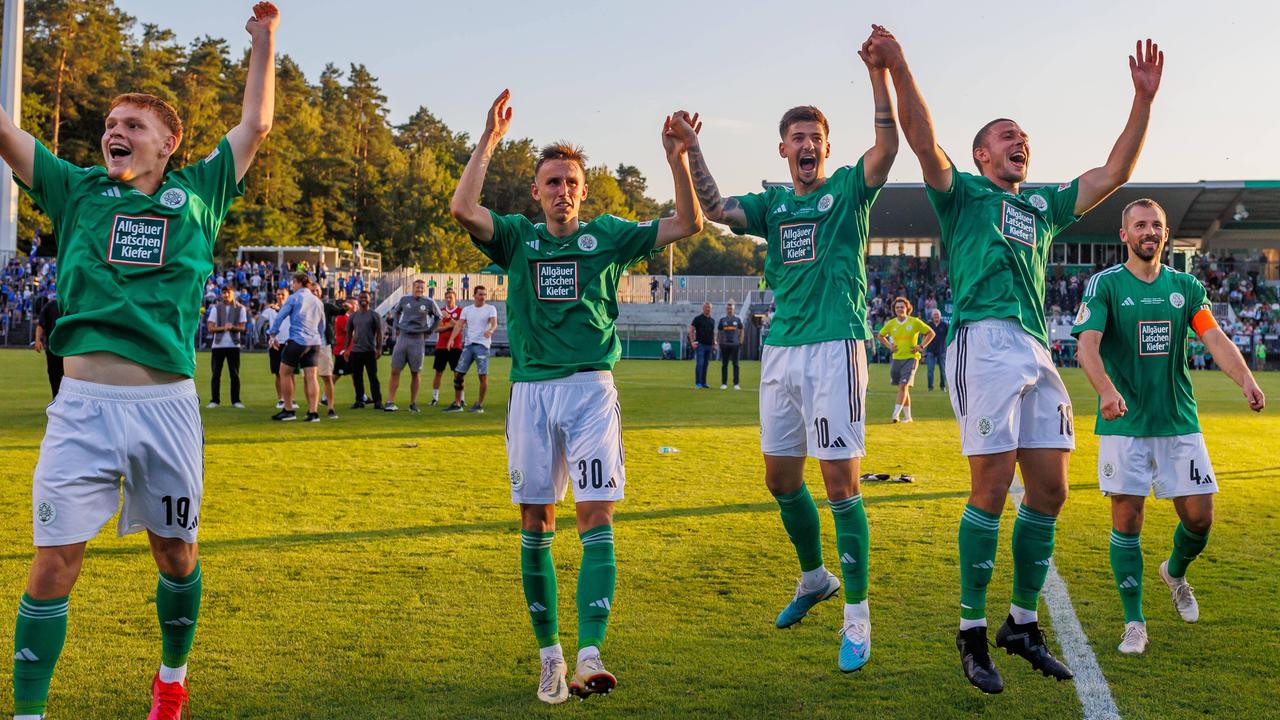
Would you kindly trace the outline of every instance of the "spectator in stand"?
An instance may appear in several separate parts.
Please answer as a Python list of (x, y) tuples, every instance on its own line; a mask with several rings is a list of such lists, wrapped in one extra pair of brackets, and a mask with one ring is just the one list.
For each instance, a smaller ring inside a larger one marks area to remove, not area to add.
[(657, 292), (660, 284), (657, 275), (651, 277), (649, 288), (651, 296), (651, 304), (656, 303)]
[[(437, 338), (433, 359), (434, 375), (431, 405), (437, 406), (439, 398), (439, 390), (445, 368), (455, 372), (461, 352), (463, 339), (461, 332), (456, 334), (452, 331), (460, 322), (462, 308), (456, 304), (456, 296), (451, 292), (445, 292), (445, 307), (440, 308), (441, 318), (437, 330)], [(465, 404), (465, 394), (463, 389), (458, 389), (457, 394), (459, 404)], [(464, 283), (464, 293), (467, 288)]]
[(464, 274), (461, 279), (462, 299), (465, 300), (469, 298), (470, 280), (468, 274)]
[(58, 303), (55, 297), (47, 300), (40, 312), (39, 319), (35, 329), (34, 349), (38, 352), (43, 352), (46, 357), (46, 369), (52, 395), (56, 399), (63, 375), (63, 358), (48, 349), (48, 339), (52, 333), (60, 314)]
[(382, 321), (377, 312), (370, 308), (370, 292), (361, 292), (358, 297), (358, 310), (351, 315), (347, 323), (348, 337), (344, 353), (348, 357), (355, 391), (355, 400), (351, 409), (360, 409), (365, 407), (365, 377), (367, 374), (374, 409), (382, 410), (381, 389), (377, 374), (377, 362), (383, 346), (384, 329)]
[(222, 301), (210, 306), (206, 319), (207, 328), (211, 341), (212, 352), (211, 367), (211, 399), (206, 408), (213, 409), (219, 407), (222, 369), (226, 365), (230, 379), (230, 398), (234, 408), (244, 408), (240, 394), (240, 347), (241, 337), (248, 320), (245, 307), (235, 299), (234, 288), (226, 284), (221, 291)]
[(333, 323), (334, 331), (334, 349), (335, 353), (334, 374), (335, 378), (339, 378), (350, 373), (349, 361), (347, 356), (348, 336), (347, 326), (351, 315), (355, 310), (356, 304), (354, 300), (348, 298), (342, 301), (344, 313), (335, 318)]
[(312, 282), (306, 272), (298, 272), (290, 279), (292, 293), (282, 306), (268, 331), (274, 346), (280, 346), (280, 326), (285, 320), (289, 321), (288, 336), (281, 352), (280, 369), (281, 388), (285, 407), (271, 418), (277, 421), (291, 421), (297, 418), (294, 409), (294, 368), (301, 368), (304, 378), (304, 390), (307, 403), (306, 422), (319, 422), (319, 416), (317, 411), (319, 395), (317, 369), (320, 348), (324, 342), (326, 328), (323, 303), (312, 291)]
[(925, 354), (927, 369), (927, 382), (929, 391), (934, 390), (934, 376), (935, 364), (939, 372), (939, 386), (942, 391), (947, 390), (945, 368), (946, 343), (949, 330), (949, 325), (942, 320), (942, 316), (939, 310), (935, 309), (930, 312), (929, 327), (933, 330), (934, 336), (926, 347)]
[(471, 364), (475, 363), (479, 383), (478, 400), (470, 409), (471, 413), (484, 413), (483, 405), (487, 391), (488, 360), (493, 336), (497, 326), (497, 312), (494, 306), (486, 303), (487, 290), (478, 284), (473, 293), (473, 305), (464, 308), (452, 333), (463, 336), (463, 348), (455, 372), (455, 401), (444, 412), (457, 412), (465, 409), (462, 394), (465, 375)]
[(703, 303), (702, 313), (693, 318), (688, 333), (691, 346), (694, 352), (695, 362), (695, 389), (709, 389), (706, 380), (707, 368), (716, 344), (716, 323), (711, 314), (712, 308), (711, 303)]
[[(412, 284), (412, 295), (402, 297), (392, 313), (394, 321), (391, 325), (395, 330), (397, 335), (391, 356), (391, 378), (384, 410), (390, 412), (398, 410), (395, 400), (402, 371), (407, 364), (411, 374), (411, 400), (408, 411), (415, 413), (420, 412), (417, 403), (420, 385), (420, 375), (425, 352), (426, 339), (440, 323), (441, 313), (433, 300), (425, 297), (425, 282), (417, 278)], [(450, 287), (445, 290), (446, 297), (454, 296), (454, 290)]]
[(668, 276), (663, 278), (664, 303), (671, 303), (671, 291), (672, 281), (670, 276)]
[(726, 308), (726, 314), (717, 323), (717, 340), (720, 351), (722, 383), (720, 389), (727, 390), (728, 372), (728, 366), (732, 361), (733, 369), (733, 390), (741, 390), (740, 384), (739, 353), (745, 331), (742, 319), (735, 315), (733, 303), (727, 303)]
[(437, 282), (433, 277), (429, 279), (428, 286), (428, 298), (434, 299), (435, 291), (437, 286)]

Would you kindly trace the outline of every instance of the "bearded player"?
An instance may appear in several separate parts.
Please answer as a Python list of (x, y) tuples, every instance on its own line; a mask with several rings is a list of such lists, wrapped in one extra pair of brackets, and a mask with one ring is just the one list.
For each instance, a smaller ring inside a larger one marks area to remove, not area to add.
[(699, 200), (707, 217), (738, 232), (766, 238), (765, 280), (774, 290), (776, 311), (762, 357), (759, 406), (766, 486), (779, 504), (783, 526), (796, 550), (802, 574), (793, 598), (774, 621), (779, 629), (798, 624), (817, 603), (837, 595), (842, 581), (824, 567), (817, 508), (803, 480), (806, 457), (817, 457), (835, 525), (846, 602), (837, 664), (844, 673), (858, 670), (868, 661), (871, 647), (868, 596), (868, 525), (859, 486), (860, 458), (865, 455), (864, 415), (867, 375), (865, 341), (872, 337), (867, 323), (865, 258), (870, 210), (896, 156), (898, 143), (885, 66), (869, 57), (866, 44), (859, 54), (867, 67), (873, 97), (875, 143), (854, 166), (840, 167), (828, 178), (824, 165), (831, 152), (827, 119), (815, 106), (788, 109), (779, 123), (779, 155), (787, 161), (794, 188), (772, 187), (760, 192), (723, 199), (697, 143), (689, 149)]
[(66, 378), (57, 399), (47, 410), (48, 422), (33, 479), (33, 530), (37, 550), (19, 608), (14, 637), (15, 718), (24, 720), (43, 718), (51, 679), (66, 636), (69, 595), (80, 571), (86, 546), (122, 504), (117, 528), (120, 535), (146, 530), (159, 573), (156, 604), (162, 638), (161, 666), (152, 683), (151, 720), (178, 719), (187, 703), (187, 660), (199, 615), (202, 582), (196, 542), (203, 487), (203, 431), (193, 379), (195, 336), (204, 283), (213, 269), (213, 244), (232, 201), (243, 193), (242, 179), (271, 127), (274, 103), (274, 39), (280, 16), (273, 4), (257, 3), (246, 27), (252, 38), (241, 119), (206, 157), (186, 168), (166, 173), (166, 166), (182, 140), (182, 124), (175, 110), (161, 99), (143, 94), (124, 94), (113, 100), (101, 141), (105, 167), (80, 168), (60, 160), (0, 112), (0, 153), (39, 208), (49, 215), (58, 237), (59, 302), (64, 313), (50, 339), (50, 349), (65, 357)]
[(1013, 528), (1013, 591), (1009, 615), (996, 635), (996, 645), (1029, 661), (1033, 668), (1059, 680), (1072, 679), (1072, 671), (1051, 655), (1038, 624), (1038, 599), (1052, 561), (1056, 519), (1066, 499), (1068, 460), (1074, 446), (1071, 401), (1049, 354), (1043, 302), (1047, 258), (1052, 239), (1128, 180), (1140, 151), (1163, 68), (1163, 55), (1150, 40), (1128, 59), (1135, 93), (1128, 121), (1105, 163), (1062, 185), (1022, 190), (1032, 152), (1028, 136), (1013, 120), (999, 119), (987, 123), (974, 138), (971, 157), (980, 174), (962, 173), (938, 145), (930, 116), (897, 41), (886, 29), (876, 27), (869, 52), (889, 67), (898, 97), (904, 135), (922, 167), (927, 193), (941, 226), (941, 242), (947, 254), (955, 310), (950, 331), (947, 365), (953, 374), (949, 390), (971, 474), (971, 491), (958, 534), (961, 590), (961, 617), (957, 645), (967, 679), (985, 693), (1002, 692), (1004, 682), (986, 650), (986, 590), (994, 567), (1000, 516), (1017, 466), (1027, 489)]
[(1080, 365), (1100, 398), (1094, 432), (1099, 435), (1098, 479), (1103, 493), (1111, 498), (1110, 560), (1124, 612), (1125, 625), (1118, 651), (1128, 654), (1142, 654), (1149, 640), (1142, 607), (1143, 561), (1140, 539), (1146, 497), (1154, 490), (1158, 499), (1171, 499), (1180, 521), (1174, 533), (1171, 553), (1158, 572), (1171, 591), (1174, 608), (1185, 622), (1198, 621), (1199, 607), (1186, 575), (1188, 565), (1205, 549), (1213, 519), (1213, 494), (1219, 490), (1201, 431), (1186, 355), (1187, 330), (1193, 330), (1212, 354), (1216, 365), (1240, 386), (1251, 409), (1260, 413), (1266, 400), (1240, 352), (1214, 320), (1203, 286), (1194, 276), (1174, 270), (1160, 262), (1169, 234), (1165, 210), (1151, 199), (1131, 202), (1123, 211), (1120, 237), (1128, 250), (1127, 262), (1099, 272), (1088, 281), (1072, 333), (1078, 337)]
[[(686, 158), (696, 134), (683, 113), (667, 118), (661, 136), (675, 184), (675, 215), (637, 223), (606, 215), (586, 221), (578, 217), (587, 193), (584, 154), (566, 143), (544, 147), (536, 164), (531, 194), (544, 210), (545, 223), (534, 224), (521, 215), (499, 215), (479, 205), (487, 164), (511, 124), (510, 92), (503, 90), (490, 109), (484, 131), (464, 171), (452, 200), (451, 213), (472, 236), (475, 246), (510, 274), (506, 319), (512, 358), (511, 389), (506, 438), (512, 499), (521, 509), (521, 567), (525, 597), (540, 652), (542, 670), (537, 697), (547, 703), (564, 702), (570, 692), (582, 698), (613, 690), (617, 679), (604, 668), (600, 654), (613, 601), (616, 576), (612, 523), (613, 505), (623, 497), (625, 476), (620, 410), (611, 372), (622, 351), (615, 329), (618, 278), (631, 266), (668, 244), (698, 232), (703, 225)], [(556, 578), (551, 552), (555, 523), (555, 503), (562, 499), (569, 484), (573, 484), (577, 526), (583, 550), (577, 590), (578, 653), (574, 679), (565, 687), (566, 667), (558, 637)]]

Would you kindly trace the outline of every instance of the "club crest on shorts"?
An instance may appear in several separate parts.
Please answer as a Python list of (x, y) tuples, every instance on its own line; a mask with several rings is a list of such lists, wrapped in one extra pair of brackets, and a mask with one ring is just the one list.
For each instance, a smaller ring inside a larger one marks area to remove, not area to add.
[(994, 424), (990, 417), (982, 416), (978, 418), (977, 426), (977, 430), (980, 436), (985, 437), (989, 436), (994, 431)]
[(522, 472), (518, 468), (510, 470), (510, 482), (513, 490), (520, 490), (523, 486), (525, 481)]
[(56, 507), (50, 502), (46, 500), (42, 500), (37, 503), (35, 514), (37, 522), (42, 526), (48, 526), (56, 519), (57, 515)]
[(579, 238), (577, 242), (579, 249), (585, 252), (590, 252), (595, 250), (598, 246), (598, 241), (593, 235), (585, 234)]
[(1174, 292), (1169, 296), (1170, 304), (1175, 308), (1182, 308), (1185, 303), (1185, 298), (1180, 292)]
[(828, 193), (820, 199), (817, 205), (817, 209), (821, 212), (825, 212), (833, 206), (834, 199), (832, 194)]
[(1104, 477), (1109, 479), (1115, 476), (1116, 469), (1114, 464), (1110, 462), (1105, 462), (1102, 467), (1102, 473)]
[(182, 207), (187, 202), (187, 196), (186, 192), (179, 188), (170, 188), (163, 193), (160, 198), (160, 202), (167, 207), (174, 209)]
[(1048, 202), (1042, 195), (1033, 195), (1028, 198), (1030, 204), (1042, 212), (1048, 210)]

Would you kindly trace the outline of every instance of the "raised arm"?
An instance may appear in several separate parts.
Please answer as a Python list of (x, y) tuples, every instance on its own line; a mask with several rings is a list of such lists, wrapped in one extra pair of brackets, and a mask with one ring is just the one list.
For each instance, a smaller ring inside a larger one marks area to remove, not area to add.
[(870, 187), (879, 187), (885, 183), (899, 148), (899, 139), (891, 99), (888, 88), (888, 70), (869, 54), (871, 39), (869, 38), (857, 53), (866, 65), (869, 72), (874, 104), (874, 122), (875, 144), (863, 154), (864, 181)]
[(228, 132), (227, 137), (234, 155), (237, 181), (242, 179), (247, 172), (260, 146), (272, 127), (275, 102), (275, 33), (279, 23), (279, 11), (271, 2), (258, 2), (253, 7), (253, 16), (246, 22), (246, 29), (252, 37), (248, 72), (247, 72), (240, 123)]
[(12, 120), (4, 110), (0, 108), (0, 155), (9, 166), (18, 179), (30, 188), (33, 181), (34, 167), (35, 139), (28, 133), (15, 125)]
[(691, 116), (683, 111), (679, 111), (665, 119), (662, 135), (662, 140), (667, 159), (673, 173), (675, 213), (659, 220), (655, 248), (665, 247), (675, 241), (700, 232), (703, 226), (703, 214), (695, 193), (690, 168), (690, 146), (697, 143), (697, 115)]
[(709, 170), (697, 137), (702, 124), (695, 116), (685, 121), (693, 127), (694, 137), (688, 147), (688, 161), (697, 199), (702, 211), (707, 219), (726, 225), (735, 230), (745, 230), (747, 226), (747, 217), (738, 200), (732, 197), (723, 198), (714, 179)]
[(493, 152), (509, 129), (513, 113), (509, 105), (510, 91), (504, 89), (491, 106), (486, 121), (486, 126), (460, 178), (450, 205), (450, 213), (469, 233), (479, 241), (487, 243), (493, 239), (494, 229), (490, 212), (479, 204), (484, 181)]
[(920, 163), (925, 182), (936, 191), (947, 192), (951, 187), (951, 161), (937, 143), (930, 114), (903, 54), (901, 46), (891, 33), (881, 26), (873, 26), (873, 32), (866, 50), (874, 63), (887, 67), (892, 78), (898, 101), (898, 112), (904, 137)]
[(1251, 409), (1259, 413), (1265, 407), (1265, 396), (1257, 384), (1245, 360), (1236, 346), (1220, 327), (1212, 327), (1203, 334), (1201, 339), (1213, 357), (1214, 363), (1240, 387)]
[(1100, 353), (1100, 345), (1102, 338), (1102, 332), (1095, 330), (1085, 330), (1078, 335), (1077, 359), (1082, 370), (1098, 395), (1100, 412), (1104, 420), (1112, 420), (1127, 414), (1127, 404), (1107, 374)]
[(1161, 80), (1164, 58), (1157, 45), (1147, 38), (1144, 50), (1142, 40), (1137, 42), (1136, 56), (1129, 56), (1129, 64), (1135, 92), (1128, 120), (1124, 129), (1113, 147), (1105, 165), (1088, 171), (1079, 177), (1077, 198), (1074, 210), (1077, 216), (1086, 213), (1126, 182), (1130, 177), (1142, 147), (1149, 120), (1151, 107)]

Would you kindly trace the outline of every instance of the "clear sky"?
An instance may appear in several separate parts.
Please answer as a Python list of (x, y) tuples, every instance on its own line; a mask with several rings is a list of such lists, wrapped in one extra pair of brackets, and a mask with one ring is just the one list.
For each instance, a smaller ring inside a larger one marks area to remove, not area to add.
[[(757, 191), (761, 179), (787, 179), (786, 163), (777, 156), (777, 119), (790, 106), (813, 103), (827, 113), (832, 127), (829, 169), (856, 161), (872, 140), (872, 107), (866, 72), (855, 52), (876, 21), (898, 36), (934, 117), (942, 146), (965, 168), (972, 136), (986, 120), (1012, 116), (1032, 136), (1031, 181), (1063, 181), (1103, 163), (1127, 116), (1133, 92), (1126, 60), (1137, 38), (1153, 37), (1167, 51), (1164, 79), (1134, 181), (1166, 182), (1233, 179), (1280, 179), (1280, 64), (1275, 53), (1280, 3), (1264, 0), (1213, 2), (1174, 0), (1157, 4), (1104, 0), (1064, 2), (978, 3), (904, 0), (873, 9), (865, 2), (815, 0), (801, 3), (679, 0), (544, 2), (428, 0), (277, 0), (283, 14), (277, 49), (298, 61), (314, 83), (325, 63), (364, 63), (379, 80), (396, 123), (424, 105), (455, 129), (479, 135), (488, 105), (504, 86), (513, 90), (513, 135), (545, 143), (562, 137), (584, 145), (594, 164), (635, 164), (649, 178), (652, 197), (669, 199), (672, 185), (657, 136), (664, 116), (674, 108), (701, 112), (704, 118), (703, 147), (723, 193)], [(238, 50), (248, 45), (242, 26), (252, 3), (116, 0), (134, 17), (173, 29), (184, 43), (203, 33), (224, 37)], [(919, 168), (904, 141), (889, 181), (919, 182)]]

